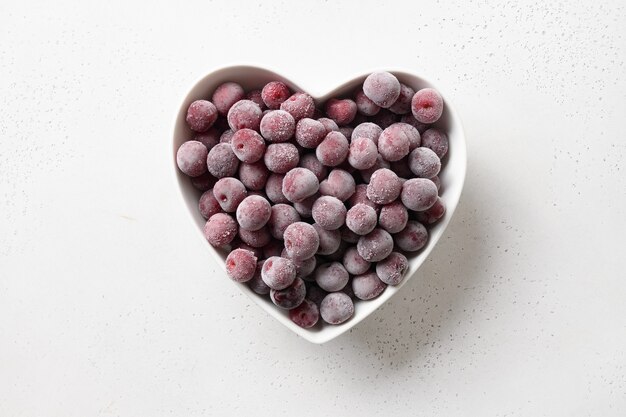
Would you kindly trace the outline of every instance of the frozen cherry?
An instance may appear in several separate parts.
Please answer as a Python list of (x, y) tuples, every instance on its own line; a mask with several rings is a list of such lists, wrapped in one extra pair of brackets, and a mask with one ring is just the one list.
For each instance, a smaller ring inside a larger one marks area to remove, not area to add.
[(351, 141), (348, 156), (348, 162), (353, 167), (360, 170), (370, 168), (375, 164), (378, 156), (378, 150), (376, 145), (372, 140), (362, 137), (357, 137)]
[(319, 190), (319, 182), (315, 174), (306, 168), (296, 167), (287, 172), (283, 180), (282, 187), (282, 193), (290, 202), (300, 202), (313, 195)]
[(424, 224), (432, 224), (438, 221), (445, 213), (445, 206), (443, 202), (439, 197), (435, 203), (435, 204), (428, 209), (424, 211), (416, 212), (415, 217), (418, 221)]
[(371, 271), (364, 274), (353, 277), (352, 282), (352, 289), (356, 298), (363, 300), (370, 300), (380, 295), (386, 289), (386, 284), (380, 280), (375, 271)]
[(325, 126), (320, 121), (309, 118), (304, 118), (299, 120), (295, 129), (295, 138), (298, 144), (305, 148), (308, 148), (312, 149), (318, 146), (325, 137), (327, 133)]
[(265, 186), (265, 192), (269, 199), (271, 201), (276, 204), (281, 203), (289, 203), (289, 201), (282, 192), (282, 186), (284, 175), (281, 174), (271, 173), (267, 179)]
[(389, 204), (398, 198), (402, 189), (402, 183), (397, 175), (389, 169), (384, 168), (376, 171), (371, 176), (370, 181), (367, 187), (367, 198), (377, 204)]
[(354, 177), (346, 171), (341, 169), (333, 169), (329, 174), (327, 179), (323, 180), (320, 184), (319, 190), (322, 195), (332, 196), (342, 201), (346, 201), (355, 193), (356, 187)]
[(408, 220), (408, 212), (405, 206), (399, 201), (395, 201), (383, 206), (380, 211), (379, 222), (380, 227), (391, 233), (397, 233), (404, 229)]
[(362, 258), (370, 262), (376, 262), (384, 259), (392, 252), (394, 243), (390, 234), (384, 230), (379, 228), (377, 228), (368, 234), (360, 238), (357, 244), (357, 249)]
[(440, 159), (444, 157), (447, 154), (449, 145), (448, 138), (446, 134), (440, 130), (435, 128), (432, 128), (425, 131), (422, 135), (422, 146), (433, 150)]
[(442, 115), (444, 105), (442, 96), (440, 94), (437, 90), (430, 88), (425, 88), (416, 92), (413, 97), (411, 103), (411, 108), (413, 116), (420, 122), (430, 124), (435, 123)]
[(375, 268), (376, 274), (381, 281), (389, 285), (398, 285), (403, 279), (405, 274), (409, 267), (407, 258), (402, 254), (397, 252), (393, 252), (385, 259), (377, 263)]
[(321, 196), (314, 202), (312, 209), (312, 217), (318, 225), (327, 230), (335, 230), (340, 228), (344, 224), (346, 217), (346, 208), (340, 200), (335, 197), (329, 196)]
[(230, 129), (228, 129), (222, 133), (220, 137), (220, 143), (230, 143), (235, 132), (234, 132)]
[(268, 227), (271, 234), (274, 238), (282, 240), (286, 228), (293, 223), (300, 221), (300, 217), (295, 208), (289, 205), (280, 203), (282, 204), (277, 204), (271, 207), (271, 214), (268, 223)]
[(343, 258), (343, 264), (345, 268), (350, 274), (354, 275), (358, 275), (363, 274), (369, 270), (371, 263), (367, 261), (360, 256), (356, 247), (349, 247), (345, 252)]
[(339, 132), (332, 131), (326, 135), (326, 136), (316, 149), (316, 156), (324, 165), (333, 167), (339, 165), (346, 159), (349, 149), (349, 142), (343, 134)]
[(206, 191), (212, 188), (217, 180), (215, 177), (208, 172), (207, 172), (197, 177), (191, 177), (190, 179), (193, 186), (197, 189), (201, 191)]
[(280, 109), (289, 112), (297, 122), (298, 121), (303, 118), (309, 118), (313, 117), (314, 112), (315, 108), (315, 104), (313, 98), (308, 94), (299, 92), (292, 95), (280, 105)]
[(314, 256), (310, 258), (302, 260), (293, 260), (284, 248), (280, 256), (291, 259), (296, 267), (296, 277), (302, 278), (306, 281), (314, 281), (314, 277), (311, 276), (316, 267), (317, 263), (317, 258)]
[(264, 158), (265, 164), (269, 170), (275, 173), (283, 174), (296, 167), (299, 161), (299, 156), (298, 149), (291, 143), (272, 143), (267, 148)]
[(408, 180), (402, 185), (401, 198), (402, 202), (408, 209), (416, 211), (422, 211), (426, 210), (436, 203), (438, 194), (437, 187), (431, 180), (423, 178), (413, 178)]
[(261, 90), (256, 89), (258, 90), (253, 90), (247, 93), (246, 97), (247, 99), (252, 101), (256, 104), (262, 109), (260, 110), (264, 110), (268, 107), (265, 104), (262, 99), (262, 94)]
[(293, 204), (294, 207), (301, 216), (309, 219), (312, 215), (312, 208), (314, 203), (319, 197), (319, 192), (299, 202)]
[(211, 128), (217, 119), (218, 115), (218, 111), (215, 105), (209, 101), (205, 100), (197, 100), (192, 102), (187, 111), (186, 120), (187, 123), (191, 129), (197, 132), (204, 132)]
[(180, 146), (177, 152), (176, 159), (179, 169), (185, 174), (191, 177), (197, 177), (207, 172), (207, 161), (208, 151), (205, 145), (197, 141), (187, 141)]
[(265, 85), (262, 90), (261, 93), (262, 100), (269, 109), (278, 109), (283, 102), (288, 99), (291, 93), (288, 87), (284, 83), (277, 81), (272, 81)]
[(418, 130), (419, 133), (422, 134), (431, 127), (430, 126), (429, 124), (422, 123), (420, 122), (416, 119), (415, 118), (412, 113), (408, 113), (408, 114), (403, 115), (401, 119), (401, 122), (409, 124)]
[(305, 153), (300, 157), (299, 166), (308, 170), (312, 172), (317, 178), (319, 182), (325, 179), (328, 173), (327, 167), (324, 166), (317, 158), (314, 153)]
[(388, 161), (397, 161), (408, 155), (410, 148), (410, 143), (409, 138), (405, 131), (404, 127), (398, 123), (394, 123), (382, 132), (378, 140), (378, 151), (383, 158)]
[(260, 127), (260, 131), (263, 137), (269, 142), (275, 143), (286, 142), (294, 135), (295, 129), (295, 120), (288, 112), (281, 110), (272, 110), (265, 114), (261, 120)]
[(264, 262), (261, 275), (264, 282), (273, 290), (281, 290), (290, 286), (296, 280), (296, 273), (295, 266), (290, 259), (274, 256), (269, 258)]
[(227, 118), (229, 126), (235, 133), (238, 130), (246, 128), (258, 131), (262, 116), (262, 111), (258, 105), (252, 101), (248, 100), (239, 100), (229, 109)]
[(304, 301), (306, 294), (306, 289), (304, 281), (299, 278), (295, 278), (294, 282), (286, 288), (280, 290), (272, 289), (270, 292), (270, 298), (275, 305), (281, 308), (289, 310), (299, 306)]
[(251, 252), (259, 259), (263, 258), (264, 256), (264, 251), (260, 248), (256, 248), (246, 244), (238, 240), (238, 241), (235, 245), (235, 241), (231, 242), (231, 248), (232, 250), (236, 249), (240, 249), (247, 250)]
[(352, 132), (351, 139), (354, 140), (357, 138), (366, 138), (372, 140), (377, 146), (379, 137), (383, 130), (377, 125), (373, 123), (369, 122), (365, 122), (356, 126)]
[(286, 228), (283, 235), (285, 243), (285, 248), (291, 258), (298, 261), (310, 258), (315, 255), (319, 247), (320, 241), (319, 236), (315, 228), (310, 224), (302, 222), (295, 222)]
[(320, 307), (320, 314), (325, 322), (332, 324), (340, 324), (346, 321), (352, 317), (354, 313), (354, 305), (352, 299), (344, 293), (340, 292), (335, 292), (327, 295), (322, 301)]
[(324, 126), (326, 130), (326, 134), (330, 133), (332, 131), (339, 131), (339, 127), (336, 122), (329, 118), (325, 118), (323, 117), (316, 119)]
[(371, 121), (381, 127), (382, 130), (397, 122), (398, 117), (399, 116), (386, 109), (381, 109), (375, 116), (371, 117)]
[(414, 252), (419, 250), (425, 246), (428, 239), (428, 232), (424, 225), (416, 221), (408, 221), (407, 226), (400, 232), (394, 235), (394, 241), (398, 248), (407, 252)]
[(227, 275), (233, 280), (237, 282), (246, 282), (252, 279), (256, 270), (257, 258), (253, 252), (243, 249), (235, 249), (228, 254), (225, 263)]
[(434, 182), (436, 186), (438, 191), (442, 190), (441, 189), (441, 181), (439, 177), (440, 176), (435, 176), (429, 179)]
[(349, 274), (341, 263), (337, 262), (330, 263), (324, 264), (318, 266), (315, 272), (315, 280), (319, 287), (329, 292), (335, 292), (341, 290), (347, 283), (349, 279)]
[(400, 95), (401, 87), (399, 82), (395, 76), (388, 72), (376, 72), (369, 75), (364, 81), (363, 88), (365, 95), (377, 105), (384, 108), (388, 108), (394, 104)]
[(239, 204), (246, 198), (247, 194), (246, 188), (238, 179), (231, 177), (225, 177), (218, 180), (214, 186), (213, 191), (215, 198), (225, 212), (235, 212)]
[(270, 293), (270, 288), (265, 283), (262, 279), (261, 275), (262, 267), (265, 261), (262, 260), (257, 262), (255, 273), (252, 279), (248, 281), (248, 285), (253, 292), (260, 295), (266, 295)]
[(354, 129), (352, 127), (348, 126), (340, 126), (338, 132), (339, 132), (345, 136), (343, 137), (350, 138)]
[(300, 305), (294, 308), (289, 311), (289, 316), (292, 321), (299, 326), (307, 329), (312, 327), (318, 322), (319, 318), (319, 310), (317, 305), (313, 302), (307, 299), (305, 299)]
[(271, 212), (271, 207), (268, 201), (262, 197), (254, 195), (245, 198), (238, 206), (236, 210), (236, 217), (240, 227), (242, 229), (253, 231), (258, 230), (266, 224), (270, 218)]
[(327, 101), (325, 108), (326, 115), (340, 126), (347, 125), (352, 122), (356, 114), (357, 110), (357, 106), (355, 102), (349, 99), (337, 99), (333, 98)]
[[(324, 256), (329, 261), (334, 261), (338, 262), (342, 261), (343, 257), (343, 255), (348, 247), (349, 245), (348, 243), (342, 240), (341, 239), (338, 248), (332, 253)], [(340, 234), (340, 240), (341, 238), (341, 232)]]
[(234, 153), (240, 161), (248, 163), (253, 163), (260, 160), (262, 158), (265, 151), (265, 143), (260, 134), (253, 130), (245, 128), (247, 129), (242, 129), (235, 132), (231, 140), (231, 146)]
[(263, 190), (266, 185), (266, 182), (270, 174), (263, 161), (259, 161), (252, 163), (241, 163), (239, 166), (238, 175), (240, 180), (248, 190), (259, 191)]
[(213, 127), (207, 131), (202, 133), (198, 133), (194, 138), (194, 140), (200, 142), (209, 150), (217, 144), (219, 143), (221, 135), (221, 130)]
[(220, 143), (213, 147), (208, 154), (206, 164), (210, 173), (217, 178), (229, 177), (234, 175), (237, 171), (239, 163), (239, 160), (234, 153), (230, 144), (228, 143)]
[(408, 159), (409, 167), (415, 176), (421, 178), (431, 178), (437, 175), (441, 168), (441, 164), (440, 160), (434, 151), (425, 147), (420, 147), (413, 150), (410, 154)]
[(377, 215), (375, 210), (371, 207), (365, 204), (356, 204), (347, 212), (346, 221), (346, 226), (352, 231), (358, 235), (365, 235), (371, 232), (377, 226)]
[(390, 163), (384, 160), (380, 154), (378, 154), (376, 162), (371, 168), (360, 170), (361, 177), (363, 178), (364, 182), (369, 183), (371, 179), (372, 174), (378, 170), (384, 168), (390, 168)]
[(398, 98), (393, 105), (389, 107), (390, 111), (396, 114), (406, 114), (411, 112), (411, 101), (415, 92), (412, 88), (400, 82), (400, 94)]
[(380, 111), (380, 107), (371, 100), (366, 96), (361, 88), (355, 95), (355, 102), (358, 112), (366, 116), (372, 116), (376, 114)]
[(225, 116), (227, 115), (230, 108), (237, 102), (245, 98), (245, 93), (243, 89), (239, 84), (232, 82), (226, 82), (217, 87), (212, 96), (212, 100), (220, 115)]
[(358, 204), (363, 204), (367, 205), (371, 207), (378, 213), (380, 209), (380, 206), (372, 201), (367, 197), (367, 184), (360, 184), (356, 186), (355, 192), (350, 198), (348, 202), (349, 207), (353, 207)]
[(237, 234), (237, 224), (233, 218), (229, 215), (224, 213), (217, 213), (209, 218), (204, 227), (204, 234), (207, 240), (212, 246), (218, 247), (230, 244)]
[(200, 214), (206, 219), (209, 219), (212, 215), (222, 211), (221, 207), (218, 202), (214, 196), (212, 188), (202, 194), (199, 200), (198, 206)]
[(338, 250), (340, 246), (341, 242), (341, 234), (339, 230), (326, 230), (316, 223), (315, 222), (312, 226), (318, 234), (319, 242), (319, 246), (316, 254), (323, 255), (328, 255), (332, 254)]
[(267, 245), (271, 240), (271, 236), (267, 227), (265, 226), (255, 231), (247, 230), (240, 228), (238, 234), (240, 239), (245, 243), (253, 247), (257, 248), (261, 248)]

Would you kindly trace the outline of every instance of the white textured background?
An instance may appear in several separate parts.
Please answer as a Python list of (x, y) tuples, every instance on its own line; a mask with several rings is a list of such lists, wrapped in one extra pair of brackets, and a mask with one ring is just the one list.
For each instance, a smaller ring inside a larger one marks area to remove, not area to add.
[[(377, 416), (624, 416), (626, 412), (626, 57), (626, 4), (616, 1), (402, 2), (340, 2), (128, 2), (0, 2), (0, 416)], [(407, 67), (445, 87), (464, 120), (469, 146), (469, 169), (464, 195), (447, 233), (407, 290), (345, 336), (320, 347), (305, 342), (269, 318), (221, 275), (193, 230), (171, 176), (170, 138), (174, 116), (182, 99), (195, 80), (212, 69), (236, 61), (270, 66), (295, 80), (344, 79), (372, 67)]]

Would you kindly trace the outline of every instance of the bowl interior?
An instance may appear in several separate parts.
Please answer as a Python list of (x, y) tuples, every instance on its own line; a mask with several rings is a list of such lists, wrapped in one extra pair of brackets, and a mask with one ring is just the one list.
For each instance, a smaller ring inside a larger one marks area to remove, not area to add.
[[(449, 153), (443, 158), (440, 176), (442, 186), (440, 196), (446, 206), (446, 212), (443, 218), (429, 229), (429, 240), (426, 246), (416, 254), (409, 256), (409, 269), (402, 283), (394, 287), (390, 286), (375, 300), (355, 302), (355, 314), (348, 322), (335, 326), (329, 325), (317, 326), (313, 329), (303, 329), (293, 323), (285, 311), (279, 309), (266, 297), (261, 297), (250, 290), (247, 285), (232, 282), (267, 312), (297, 334), (314, 343), (322, 343), (332, 339), (347, 331), (369, 315), (401, 289), (412, 278), (417, 275), (417, 270), (425, 260), (447, 227), (459, 201), (465, 177), (466, 167), (466, 147), (464, 134), (460, 120), (450, 101), (442, 94), (445, 103), (444, 112), (436, 126), (447, 132), (450, 146)], [(200, 99), (209, 99), (216, 87), (225, 82), (232, 81), (239, 83), (246, 91), (260, 88), (268, 82), (276, 80), (282, 81), (295, 91), (306, 91), (314, 97), (319, 108), (327, 99), (334, 97), (350, 96), (361, 84), (371, 71), (357, 76), (324, 94), (318, 94), (313, 86), (304, 88), (281, 75), (269, 70), (252, 66), (232, 66), (215, 71), (198, 81), (184, 99), (176, 119), (172, 147), (172, 165), (181, 194), (190, 215), (196, 226), (200, 239), (217, 262), (224, 268), (226, 252), (213, 248), (205, 239), (202, 232), (205, 221), (198, 211), (197, 203), (201, 193), (193, 187), (189, 179), (177, 169), (175, 157), (178, 148), (183, 142), (193, 138), (194, 132), (189, 129), (185, 121), (186, 111), (191, 102)], [(426, 87), (441, 89), (420, 77), (403, 71), (390, 71), (403, 83), (417, 90)], [(318, 84), (317, 91), (325, 86)]]

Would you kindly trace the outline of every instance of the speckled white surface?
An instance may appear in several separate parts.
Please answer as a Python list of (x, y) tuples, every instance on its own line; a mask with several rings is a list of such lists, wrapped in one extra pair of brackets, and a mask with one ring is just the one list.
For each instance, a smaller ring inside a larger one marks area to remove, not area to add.
[[(379, 9), (378, 2), (307, 2), (150, 2), (141, 6), (125, 2), (61, 2), (0, 4), (0, 416), (265, 416), (384, 415), (405, 416), (623, 416), (626, 412), (626, 175), (623, 168), (626, 158), (626, 7), (622, 1), (568, 2), (398, 2)], [(307, 343), (271, 319), (222, 277), (197, 238), (170, 176), (169, 145), (173, 118), (181, 99), (196, 79), (213, 68), (241, 60), (278, 69), (295, 79), (334, 70), (339, 80), (364, 69), (388, 65), (413, 69), (447, 88), (464, 120), (469, 148), (469, 167), (464, 196), (450, 227), (416, 279), (382, 309), (336, 341), (320, 346)]]

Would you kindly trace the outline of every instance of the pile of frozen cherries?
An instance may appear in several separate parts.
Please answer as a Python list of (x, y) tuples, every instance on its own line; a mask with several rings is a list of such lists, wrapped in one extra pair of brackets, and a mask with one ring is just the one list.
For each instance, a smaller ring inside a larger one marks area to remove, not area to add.
[(445, 208), (439, 196), (441, 160), (449, 150), (446, 132), (432, 126), (442, 115), (444, 104), (440, 94), (430, 87), (415, 91), (388, 72), (377, 72), (368, 76), (361, 87), (350, 97), (329, 99), (319, 110), (311, 96), (302, 92), (293, 92), (281, 81), (268, 82), (261, 90), (245, 91), (238, 83), (228, 82), (217, 87), (209, 100), (196, 100), (188, 107), (186, 122), (196, 136), (180, 145), (176, 156), (179, 169), (190, 178), (196, 188), (204, 192), (199, 199), (199, 211), (207, 220), (204, 233), (210, 245), (227, 250), (226, 271), (231, 279), (248, 285), (256, 294), (268, 295), (277, 307), (287, 310), (292, 321), (304, 328), (314, 327), (321, 317), (324, 322), (337, 325), (350, 319), (354, 313), (354, 300), (370, 300), (380, 295), (388, 285), (399, 285), (408, 269), (407, 254), (419, 251), (428, 241), (428, 226), (444, 216)]

